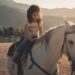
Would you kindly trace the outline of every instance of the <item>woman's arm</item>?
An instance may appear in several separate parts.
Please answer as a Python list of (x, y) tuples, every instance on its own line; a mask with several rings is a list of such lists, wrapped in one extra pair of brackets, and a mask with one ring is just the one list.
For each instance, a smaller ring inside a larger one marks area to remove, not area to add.
[(43, 31), (43, 23), (40, 23), (39, 26), (39, 36), (42, 35)]

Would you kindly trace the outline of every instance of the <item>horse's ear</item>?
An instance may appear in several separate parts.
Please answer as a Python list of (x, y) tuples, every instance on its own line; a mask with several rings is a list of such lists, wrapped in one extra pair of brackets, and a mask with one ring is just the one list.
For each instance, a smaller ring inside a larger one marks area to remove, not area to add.
[(64, 17), (65, 26), (70, 26), (70, 25), (69, 21), (65, 18)]
[(65, 26), (68, 26), (66, 27), (73, 25), (75, 24), (71, 21), (67, 21), (69, 20), (66, 18), (64, 18)]

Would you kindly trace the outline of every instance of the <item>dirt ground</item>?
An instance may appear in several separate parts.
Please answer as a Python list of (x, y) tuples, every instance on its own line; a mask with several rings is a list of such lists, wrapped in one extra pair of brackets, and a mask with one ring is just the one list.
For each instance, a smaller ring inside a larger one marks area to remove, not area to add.
[[(10, 43), (0, 43), (0, 75), (10, 75), (8, 74), (7, 63), (7, 55), (6, 54), (10, 45), (12, 44)], [(58, 63), (59, 63), (60, 67), (60, 75), (70, 75), (71, 70), (70, 65), (70, 64), (66, 55), (63, 55), (62, 59), (60, 59)]]

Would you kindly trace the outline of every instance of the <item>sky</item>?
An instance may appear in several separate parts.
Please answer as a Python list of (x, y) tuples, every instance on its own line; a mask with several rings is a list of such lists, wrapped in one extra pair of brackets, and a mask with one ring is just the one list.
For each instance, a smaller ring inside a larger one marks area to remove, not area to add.
[(19, 3), (31, 4), (29, 5), (34, 4), (41, 6), (39, 7), (51, 9), (54, 8), (75, 8), (75, 0), (13, 0)]

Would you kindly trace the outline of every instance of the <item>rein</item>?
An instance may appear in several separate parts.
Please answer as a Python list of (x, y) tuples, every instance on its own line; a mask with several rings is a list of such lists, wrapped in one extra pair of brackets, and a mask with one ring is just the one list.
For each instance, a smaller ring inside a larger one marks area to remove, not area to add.
[(67, 35), (71, 34), (73, 32), (67, 32), (65, 31), (64, 37), (64, 41), (62, 46), (61, 53), (63, 52), (64, 48), (65, 44), (66, 45), (67, 53), (69, 60), (71, 60), (71, 57), (68, 50), (67, 39)]
[[(29, 53), (30, 55), (30, 59), (32, 63), (29, 68), (30, 69), (32, 69), (33, 65), (34, 65), (38, 68), (44, 73), (47, 75), (53, 75), (47, 71), (40, 66), (34, 59), (32, 55), (32, 51), (31, 49)], [(57, 68), (54, 73), (54, 75), (56, 74), (57, 70)]]
[(33, 66), (33, 64), (36, 66), (43, 72), (47, 75), (52, 75), (50, 73), (45, 70), (39, 65), (37, 63), (33, 58), (32, 53), (32, 51), (30, 51), (30, 55), (32, 63), (32, 64), (29, 68), (30, 70)]

